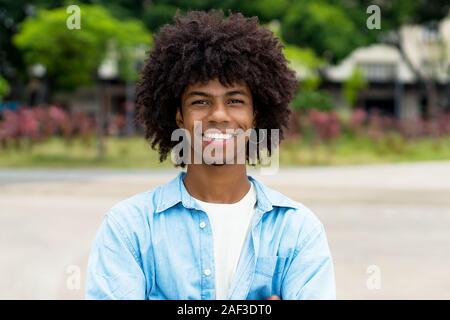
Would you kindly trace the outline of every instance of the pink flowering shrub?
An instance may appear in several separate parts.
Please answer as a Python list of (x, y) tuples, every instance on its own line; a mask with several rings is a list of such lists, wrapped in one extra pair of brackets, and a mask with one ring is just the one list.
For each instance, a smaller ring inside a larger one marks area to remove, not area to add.
[(81, 112), (70, 113), (60, 107), (55, 105), (50, 106), (39, 106), (32, 108), (21, 107), (16, 111), (5, 110), (0, 115), (0, 146), (4, 147), (12, 144), (19, 145), (21, 141), (35, 142), (42, 141), (53, 136), (62, 136), (68, 140), (76, 136), (80, 136), (86, 138), (94, 133), (95, 127), (94, 120), (85, 113)]
[(389, 136), (395, 135), (404, 140), (412, 140), (426, 137), (435, 138), (450, 136), (450, 112), (443, 113), (437, 118), (433, 120), (425, 120), (419, 117), (413, 118), (398, 119), (391, 116), (384, 115), (375, 109), (369, 112), (361, 108), (355, 108), (347, 119), (339, 117), (337, 111), (322, 111), (315, 109), (311, 109), (307, 112), (297, 113), (297, 121), (292, 120), (290, 124), (291, 129), (288, 136), (318, 142), (327, 142), (334, 141), (343, 135), (360, 136), (364, 136), (375, 141), (380, 141)]

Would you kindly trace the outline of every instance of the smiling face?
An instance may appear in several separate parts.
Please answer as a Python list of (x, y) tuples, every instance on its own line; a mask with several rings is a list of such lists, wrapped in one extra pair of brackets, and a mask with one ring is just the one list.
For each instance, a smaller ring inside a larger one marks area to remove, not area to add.
[[(202, 159), (202, 163), (219, 165), (225, 163), (237, 163), (238, 155), (242, 154), (245, 150), (245, 144), (249, 139), (244, 135), (239, 136), (237, 133), (242, 133), (254, 127), (254, 112), (252, 95), (248, 86), (244, 83), (234, 83), (229, 87), (222, 85), (218, 79), (214, 79), (204, 83), (197, 83), (187, 86), (182, 95), (181, 100), (181, 111), (177, 110), (176, 120), (179, 127), (187, 130), (193, 139), (201, 139), (202, 142), (201, 155), (197, 155)], [(194, 149), (194, 143), (191, 143), (192, 156), (195, 152), (201, 151)], [(245, 143), (237, 143), (239, 137), (245, 138)], [(201, 128), (197, 126), (200, 124)]]

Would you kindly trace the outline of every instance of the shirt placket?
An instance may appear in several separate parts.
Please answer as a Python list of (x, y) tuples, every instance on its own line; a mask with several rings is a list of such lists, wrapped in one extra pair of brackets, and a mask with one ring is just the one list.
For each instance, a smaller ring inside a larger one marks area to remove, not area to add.
[(256, 258), (259, 252), (259, 242), (261, 231), (261, 219), (263, 212), (258, 209), (252, 220), (252, 227), (250, 233), (246, 239), (242, 254), (228, 294), (228, 298), (232, 300), (245, 300), (250, 289), (250, 286), (253, 280), (254, 270), (256, 266)]
[(200, 236), (200, 256), (201, 290), (201, 300), (210, 300), (215, 299), (215, 270), (213, 244), (213, 238), (211, 225), (209, 220), (207, 214), (202, 211), (198, 211), (198, 224)]

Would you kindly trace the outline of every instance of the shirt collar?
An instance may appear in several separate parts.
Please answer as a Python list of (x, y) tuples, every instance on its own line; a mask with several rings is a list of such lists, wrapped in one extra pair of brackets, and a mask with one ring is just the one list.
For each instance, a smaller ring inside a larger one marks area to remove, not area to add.
[[(156, 213), (160, 213), (176, 205), (181, 202), (184, 207), (190, 209), (194, 209), (201, 210), (197, 203), (188, 192), (183, 182), (186, 172), (181, 171), (177, 176), (169, 182), (161, 186), (158, 191)], [(251, 176), (247, 177), (255, 186), (257, 202), (257, 208), (263, 213), (270, 211), (275, 207), (300, 208), (299, 204), (280, 193), (266, 186)]]

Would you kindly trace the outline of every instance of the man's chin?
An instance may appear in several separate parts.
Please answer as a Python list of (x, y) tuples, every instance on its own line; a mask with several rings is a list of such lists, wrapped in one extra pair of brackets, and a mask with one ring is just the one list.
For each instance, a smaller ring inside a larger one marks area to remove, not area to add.
[(214, 166), (221, 166), (232, 163), (233, 162), (228, 163), (224, 160), (210, 159), (204, 159), (203, 162), (204, 164)]
[(218, 166), (231, 165), (246, 164), (246, 162), (241, 159), (232, 158), (228, 159), (224, 158), (223, 160), (221, 159), (216, 159), (218, 158), (212, 159), (211, 158), (207, 159), (203, 158), (203, 164), (210, 165)]
[(204, 160), (203, 163), (207, 165), (215, 166), (219, 166), (230, 165), (236, 164), (236, 161), (232, 160), (230, 160), (226, 161), (225, 159), (221, 161), (216, 159), (214, 160), (207, 160), (209, 161)]

